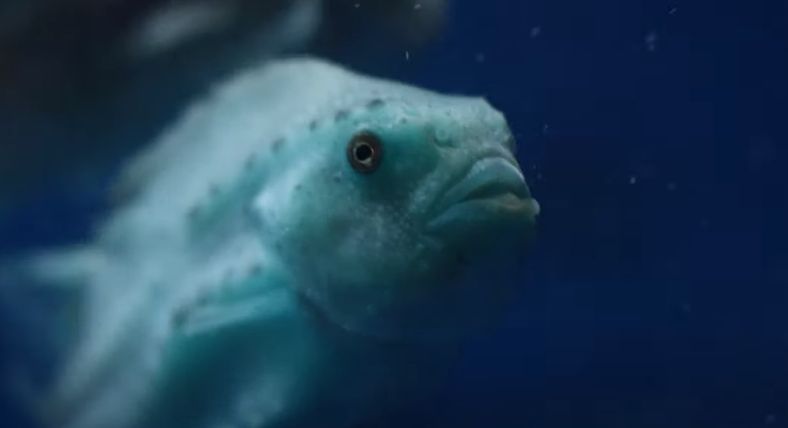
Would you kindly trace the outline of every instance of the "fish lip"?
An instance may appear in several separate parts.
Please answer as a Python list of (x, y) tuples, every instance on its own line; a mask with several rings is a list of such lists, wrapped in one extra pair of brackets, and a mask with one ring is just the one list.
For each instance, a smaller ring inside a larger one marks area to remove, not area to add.
[(458, 204), (473, 201), (481, 201), (507, 195), (511, 195), (523, 200), (531, 198), (525, 179), (516, 161), (507, 153), (500, 151), (492, 151), (476, 157), (464, 169), (459, 179), (452, 180), (452, 184), (442, 191), (442, 195), (432, 209), (429, 224), (434, 223), (443, 214)]

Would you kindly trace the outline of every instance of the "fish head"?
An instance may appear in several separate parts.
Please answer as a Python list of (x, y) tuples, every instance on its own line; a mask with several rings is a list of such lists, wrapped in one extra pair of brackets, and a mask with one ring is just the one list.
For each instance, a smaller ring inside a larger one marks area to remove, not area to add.
[(292, 151), (282, 161), (282, 170), (258, 198), (257, 204), (263, 236), (272, 241), (285, 264), (291, 267), (299, 293), (330, 321), (350, 331), (385, 337), (452, 337), (485, 319), (509, 298), (518, 281), (512, 277), (531, 235), (539, 209), (531, 195), (514, 154), (515, 143), (504, 116), (482, 99), (419, 93), (400, 98), (367, 100), (356, 107), (340, 110), (326, 123), (314, 124), (290, 146)]

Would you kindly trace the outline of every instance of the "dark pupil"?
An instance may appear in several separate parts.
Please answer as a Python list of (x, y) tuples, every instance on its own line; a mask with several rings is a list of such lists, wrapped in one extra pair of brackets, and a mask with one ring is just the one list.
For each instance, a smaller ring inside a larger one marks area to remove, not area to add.
[(373, 151), (371, 147), (367, 144), (361, 144), (355, 148), (355, 153), (356, 159), (362, 162), (369, 160), (373, 156)]

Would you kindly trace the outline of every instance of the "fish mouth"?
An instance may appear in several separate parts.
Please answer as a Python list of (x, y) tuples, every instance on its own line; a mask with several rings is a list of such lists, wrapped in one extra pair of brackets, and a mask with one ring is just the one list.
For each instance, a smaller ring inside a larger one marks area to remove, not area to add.
[(506, 220), (532, 221), (538, 211), (538, 206), (531, 195), (522, 173), (514, 160), (502, 155), (494, 155), (484, 157), (474, 162), (462, 179), (447, 190), (437, 205), (436, 215), (426, 224), (429, 231), (439, 231), (448, 228), (457, 228), (472, 229), (474, 225), (486, 224)]

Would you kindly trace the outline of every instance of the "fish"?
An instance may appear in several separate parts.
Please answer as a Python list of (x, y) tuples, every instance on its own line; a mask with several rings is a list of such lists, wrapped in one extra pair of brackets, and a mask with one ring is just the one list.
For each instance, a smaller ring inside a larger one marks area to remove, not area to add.
[(112, 191), (117, 205), (87, 241), (65, 249), (43, 252), (24, 261), (25, 270), (42, 282), (72, 288), (80, 297), (73, 321), (73, 341), (37, 411), (46, 425), (70, 428), (123, 428), (347, 426), (384, 408), (419, 396), (459, 353), (465, 337), (484, 328), (501, 313), (522, 284), (513, 276), (534, 237), (539, 210), (514, 154), (516, 143), (504, 115), (482, 98), (441, 94), (390, 80), (366, 76), (317, 57), (292, 57), (252, 66), (218, 84), (125, 167)]

